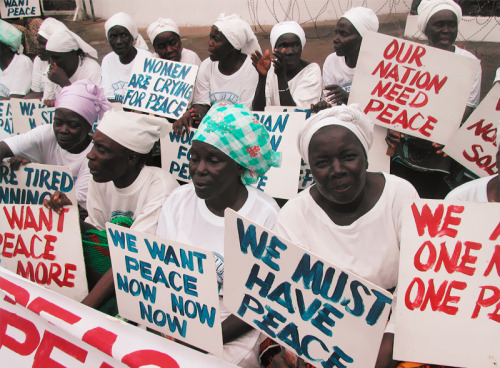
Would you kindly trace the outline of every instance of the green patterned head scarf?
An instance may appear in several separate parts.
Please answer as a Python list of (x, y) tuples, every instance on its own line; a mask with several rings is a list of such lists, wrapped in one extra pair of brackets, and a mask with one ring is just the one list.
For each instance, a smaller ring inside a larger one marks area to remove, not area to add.
[(256, 183), (271, 167), (279, 167), (281, 162), (281, 153), (272, 151), (269, 134), (265, 127), (259, 121), (254, 118), (249, 110), (242, 105), (229, 105), (224, 103), (214, 104), (205, 116), (197, 131), (193, 136), (193, 140), (197, 140), (212, 145), (220, 150), (246, 169), (241, 178), (244, 185)]
[(5, 21), (0, 19), (0, 41), (6, 45), (14, 52), (18, 53), (22, 53), (22, 32), (12, 25)]

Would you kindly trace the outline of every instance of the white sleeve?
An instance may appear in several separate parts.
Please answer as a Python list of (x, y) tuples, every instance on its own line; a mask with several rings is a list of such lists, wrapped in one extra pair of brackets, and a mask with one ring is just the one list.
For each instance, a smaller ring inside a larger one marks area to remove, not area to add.
[(210, 100), (210, 74), (212, 61), (208, 58), (203, 61), (200, 67), (196, 80), (195, 84), (193, 100), (192, 104), (211, 105)]
[(476, 74), (471, 92), (468, 99), (467, 106), (473, 107), (477, 107), (479, 105), (480, 97), (481, 82), (482, 70), (481, 65), (479, 65), (478, 70)]
[(59, 86), (51, 81), (46, 77), (44, 77), (45, 79), (43, 98), (44, 102), (46, 100), (55, 100), (57, 96), (57, 90)]
[(74, 177), (76, 174), (75, 187), (75, 192), (77, 200), (79, 205), (85, 209), (87, 208), (87, 199), (88, 189), (89, 183), (91, 176), (88, 166), (88, 160), (85, 160), (82, 164), (78, 173), (74, 173), (73, 172)]
[(21, 54), (22, 57), (19, 56), (19, 60), (16, 66), (16, 73), (19, 77), (16, 79), (16, 83), (12, 84), (10, 90), (10, 95), (20, 95), (25, 96), (29, 92), (31, 87), (32, 73), (32, 61), (27, 57)]
[(26, 158), (33, 162), (42, 163), (44, 156), (44, 148), (47, 148), (47, 143), (48, 139), (52, 133), (52, 125), (43, 125), (25, 133), (7, 138), (4, 141), (9, 147), (14, 155)]
[(42, 70), (43, 62), (39, 59), (38, 55), (34, 60), (32, 74), (31, 86), (31, 90), (35, 92), (41, 92), (43, 91), (42, 84), (43, 73), (44, 71)]
[(111, 78), (111, 74), (112, 72), (110, 67), (109, 58), (105, 57), (108, 55), (106, 55), (103, 60), (102, 63), (102, 76), (100, 85), (104, 90), (104, 91), (106, 98), (110, 99), (114, 99), (115, 97), (114, 91), (112, 87)]
[(99, 85), (100, 85), (101, 81), (102, 71), (101, 66), (93, 59), (86, 57), (84, 62), (85, 68), (82, 72), (83, 75), (78, 79), (90, 79), (94, 84)]
[(294, 92), (292, 96), (295, 102), (297, 107), (305, 108), (309, 108), (311, 104), (318, 102), (321, 96), (322, 92), (322, 86), (321, 71), (320, 66), (313, 62), (313, 66), (309, 66), (294, 89)]
[(99, 194), (99, 189), (97, 183), (90, 179), (88, 186), (87, 203), (87, 208), (88, 216), (84, 221), (94, 226), (98, 230), (105, 230), (105, 223), (110, 219), (105, 219), (103, 212), (100, 206), (104, 206), (106, 205), (103, 200)]

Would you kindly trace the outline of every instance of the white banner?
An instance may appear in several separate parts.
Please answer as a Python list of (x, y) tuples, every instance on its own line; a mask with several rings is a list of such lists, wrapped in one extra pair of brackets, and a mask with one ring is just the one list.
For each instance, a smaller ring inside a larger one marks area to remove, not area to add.
[(41, 11), (40, 4), (39, 0), (2, 0), (0, 3), (0, 14), (2, 19), (14, 18), (35, 17), (41, 16)]
[(53, 122), (55, 111), (55, 107), (46, 107), (39, 99), (17, 99), (13, 98), (10, 99), (11, 105), (12, 117), (14, 124), (14, 134), (24, 133), (36, 127), (47, 124), (52, 124)]

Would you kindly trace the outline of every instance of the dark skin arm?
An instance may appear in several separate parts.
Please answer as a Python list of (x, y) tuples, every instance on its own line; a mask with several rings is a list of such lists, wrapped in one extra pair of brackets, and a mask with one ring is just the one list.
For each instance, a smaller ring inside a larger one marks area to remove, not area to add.
[(253, 102), (253, 111), (264, 111), (266, 104), (265, 89), (267, 74), (270, 68), (272, 60), (271, 59), (269, 50), (265, 51), (263, 56), (257, 49), (251, 56), (252, 64), (256, 69), (259, 74), (258, 86), (257, 85)]
[(16, 171), (22, 166), (27, 164), (31, 162), (29, 159), (23, 158), (24, 157), (15, 156), (10, 148), (4, 141), (0, 142), (0, 162), (4, 160), (6, 158), (10, 157), (9, 164), (10, 168), (12, 171)]
[(99, 308), (113, 296), (114, 292), (114, 284), (112, 268), (110, 268), (102, 277), (97, 283), (87, 296), (82, 300), (82, 304), (89, 306), (95, 309)]
[(323, 88), (325, 95), (325, 100), (322, 100), (315, 104), (311, 104), (311, 109), (313, 113), (316, 113), (327, 108), (331, 107), (336, 105), (347, 104), (349, 95), (344, 89), (337, 85), (328, 85)]
[(190, 127), (197, 127), (210, 108), (211, 107), (207, 105), (193, 104), (191, 109), (187, 110), (183, 116), (173, 124), (173, 129), (174, 133), (178, 135), (182, 134), (184, 129), (188, 131)]
[(379, 352), (376, 363), (375, 368), (396, 368), (400, 362), (392, 360), (393, 349), (394, 337), (394, 333), (384, 333), (384, 334)]
[(43, 96), (43, 92), (38, 92), (30, 91), (27, 95), (22, 98), (29, 99), (41, 99)]
[(71, 85), (69, 78), (64, 70), (57, 65), (56, 63), (52, 62), (50, 65), (47, 76), (50, 81), (57, 84), (62, 87), (66, 86)]
[(288, 83), (287, 72), (283, 58), (283, 54), (286, 49), (278, 50), (275, 49), (273, 53), (275, 60), (273, 62), (278, 81), (278, 86), (280, 102), (280, 106), (297, 106), (291, 94)]

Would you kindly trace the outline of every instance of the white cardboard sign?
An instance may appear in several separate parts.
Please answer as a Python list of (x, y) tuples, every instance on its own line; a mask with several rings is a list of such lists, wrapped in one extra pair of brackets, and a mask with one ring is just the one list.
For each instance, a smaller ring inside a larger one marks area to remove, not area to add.
[(14, 124), (14, 134), (18, 134), (27, 132), (36, 127), (47, 124), (52, 124), (55, 112), (55, 107), (46, 107), (39, 99), (17, 99), (13, 98), (9, 100), (11, 103), (12, 117)]
[(399, 275), (394, 352), (394, 359), (460, 367), (496, 367), (500, 362), (500, 324), (500, 203), (453, 202), (421, 199), (407, 208), (403, 223)]
[(215, 265), (212, 252), (164, 239), (154, 235), (138, 232), (108, 223), (106, 228), (113, 272), (115, 289), (120, 317), (121, 316), (171, 336), (216, 355), (222, 358), (223, 354), (222, 332), (219, 309), (219, 300)]
[(378, 125), (438, 143), (444, 144), (459, 127), (480, 61), (425, 45), (369, 31), (363, 38), (349, 99), (349, 103), (359, 103), (363, 111)]
[(180, 136), (173, 133), (172, 124), (168, 124), (163, 131), (160, 140), (162, 169), (166, 170), (178, 180), (186, 183), (191, 181), (189, 170), (190, 153), (193, 136), (197, 129), (190, 127), (190, 131), (184, 130)]
[(7, 136), (12, 136), (14, 133), (14, 128), (12, 115), (11, 104), (9, 100), (0, 100), (0, 130), (2, 130), (2, 136), (9, 135)]
[(36, 17), (41, 15), (40, 0), (2, 0), (0, 3), (0, 14), (2, 19), (15, 18), (32, 17)]
[(317, 367), (322, 366), (374, 367), (393, 298), (390, 293), (351, 273), (340, 268), (241, 216), (228, 208), (225, 212), (225, 262), (224, 303), (234, 314)]

